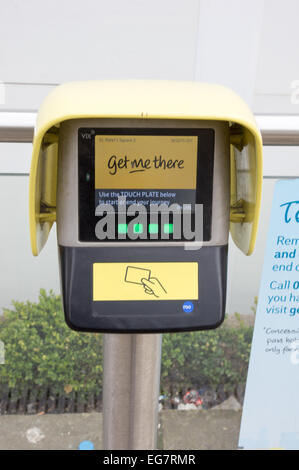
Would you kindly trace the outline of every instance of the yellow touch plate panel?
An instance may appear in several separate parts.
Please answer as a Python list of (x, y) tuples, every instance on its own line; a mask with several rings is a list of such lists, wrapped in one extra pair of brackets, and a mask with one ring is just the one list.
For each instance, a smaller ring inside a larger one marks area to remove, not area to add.
[(168, 300), (198, 300), (198, 263), (194, 262), (175, 262), (137, 263), (132, 262), (128, 263), (93, 263), (93, 301), (127, 301)]

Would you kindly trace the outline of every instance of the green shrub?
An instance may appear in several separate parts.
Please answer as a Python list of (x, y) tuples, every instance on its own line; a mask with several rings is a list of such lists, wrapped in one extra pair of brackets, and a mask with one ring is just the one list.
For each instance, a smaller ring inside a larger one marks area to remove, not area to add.
[(238, 326), (232, 327), (228, 326), (226, 321), (220, 328), (215, 330), (181, 333), (168, 334), (163, 336), (162, 361), (162, 380), (163, 392), (167, 394), (174, 389), (178, 390), (187, 386), (192, 386), (196, 387), (209, 386), (216, 389), (219, 385), (223, 386), (228, 391), (233, 391), (236, 385), (242, 383), (246, 382), (247, 371), (253, 330), (252, 326), (245, 326), (241, 319)]
[[(0, 339), (5, 345), (5, 365), (0, 365), (0, 387), (9, 386), (17, 397), (22, 395), (23, 391), (27, 389), (43, 390), (48, 387), (54, 393), (65, 395), (75, 391), (79, 397), (88, 394), (99, 395), (102, 390), (102, 335), (89, 333), (78, 333), (69, 329), (65, 323), (61, 305), (61, 298), (52, 292), (48, 294), (41, 289), (38, 303), (13, 302), (14, 309), (4, 311), (4, 315), (0, 320)], [(246, 378), (252, 333), (252, 327), (245, 326), (240, 316), (238, 326), (230, 327), (225, 324), (216, 330), (198, 332), (163, 334), (161, 387), (163, 392), (169, 395), (171, 391), (190, 386), (209, 386), (216, 388), (220, 385), (231, 391), (237, 384), (246, 382)]]
[(102, 387), (102, 336), (97, 334), (81, 334), (69, 329), (65, 323), (60, 297), (51, 292), (47, 294), (41, 289), (38, 303), (28, 303), (13, 302), (14, 310), (6, 309), (0, 325), (0, 339), (5, 345), (5, 364), (0, 366), (0, 385), (8, 385), (18, 396), (24, 389), (41, 388), (49, 387), (53, 393), (64, 394), (74, 391), (80, 394), (100, 392)]

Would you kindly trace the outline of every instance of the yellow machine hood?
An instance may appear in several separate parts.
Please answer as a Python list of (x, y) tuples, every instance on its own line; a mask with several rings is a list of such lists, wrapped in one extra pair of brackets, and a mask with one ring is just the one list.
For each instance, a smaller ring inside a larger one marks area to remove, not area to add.
[(55, 88), (44, 101), (39, 111), (35, 131), (30, 176), (30, 199), (29, 204), (31, 245), (33, 254), (38, 255), (46, 242), (51, 228), (56, 219), (56, 202), (57, 164), (59, 140), (59, 126), (63, 121), (82, 118), (114, 118), (199, 120), (224, 121), (230, 124), (231, 159), (231, 216), (230, 229), (232, 237), (238, 247), (246, 254), (251, 254), (255, 244), (260, 208), (262, 181), (262, 139), (253, 115), (247, 105), (237, 94), (222, 86), (193, 82), (159, 81), (129, 81), (93, 81), (68, 83)]

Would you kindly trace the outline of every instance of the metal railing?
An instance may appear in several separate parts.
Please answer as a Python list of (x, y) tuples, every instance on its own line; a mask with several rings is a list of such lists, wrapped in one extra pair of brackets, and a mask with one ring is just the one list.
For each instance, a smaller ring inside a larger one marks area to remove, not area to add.
[(20, 113), (12, 112), (0, 112), (0, 142), (29, 143), (33, 141), (34, 128), (36, 120), (37, 114), (33, 113), (19, 112)]
[[(299, 146), (299, 116), (293, 115), (256, 115), (256, 121), (261, 131), (264, 145), (269, 146)], [(0, 112), (0, 142), (21, 142), (28, 143), (32, 142), (36, 117), (36, 113), (17, 112)]]

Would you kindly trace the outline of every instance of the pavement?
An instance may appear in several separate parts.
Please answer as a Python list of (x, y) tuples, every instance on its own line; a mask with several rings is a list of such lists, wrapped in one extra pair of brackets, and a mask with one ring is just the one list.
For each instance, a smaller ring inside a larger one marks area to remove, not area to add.
[(241, 416), (241, 411), (225, 410), (202, 410), (182, 411), (164, 410), (161, 415), (163, 439), (163, 448), (169, 450), (237, 450)]
[(95, 413), (71, 414), (45, 414), (40, 416), (36, 415), (14, 415), (0, 416), (0, 428), (2, 431), (0, 434), (0, 450), (76, 450), (81, 441), (90, 440), (95, 443), (95, 448), (102, 449), (101, 433), (102, 421), (102, 413)]
[[(0, 416), (0, 450), (76, 450), (81, 441), (88, 440), (93, 441), (95, 449), (102, 449), (102, 413), (92, 413), (29, 415), (14, 415)], [(195, 410), (189, 411), (163, 410), (160, 415), (159, 448), (166, 450), (190, 450), (203, 449), (210, 450), (214, 449), (225, 450), (237, 449), (241, 415), (241, 411), (223, 410)]]

